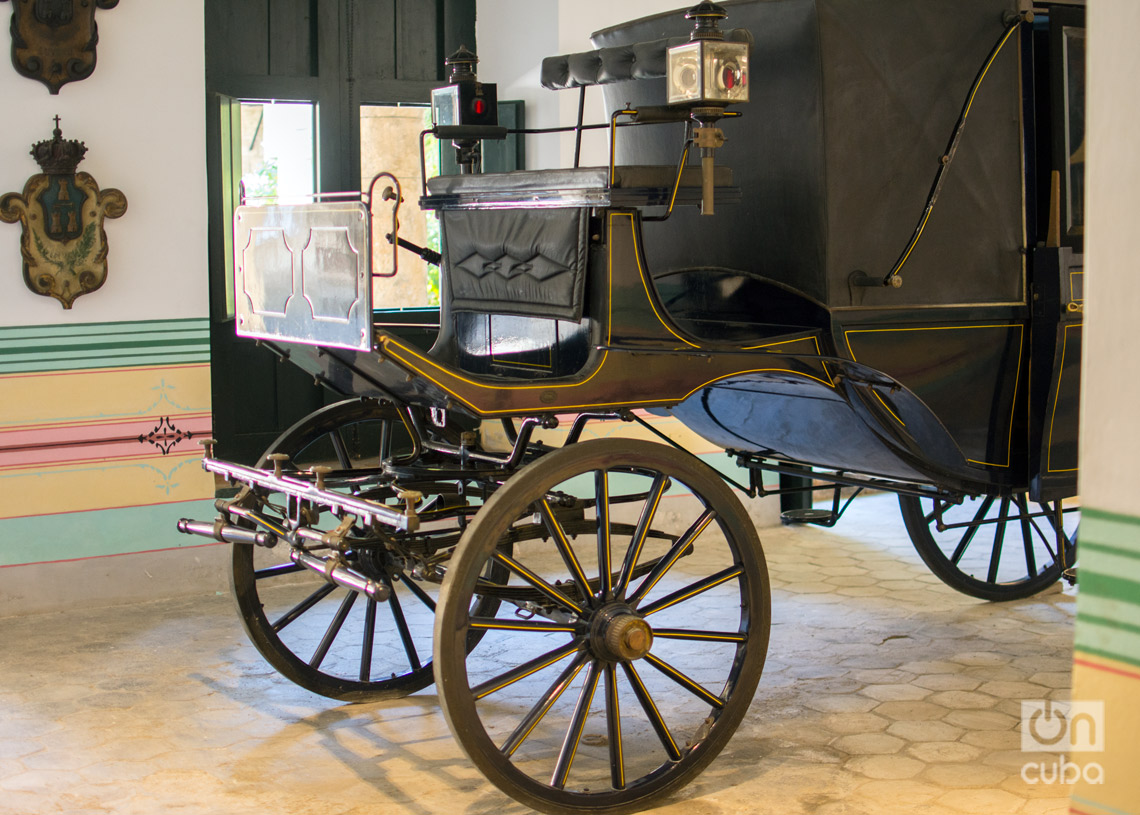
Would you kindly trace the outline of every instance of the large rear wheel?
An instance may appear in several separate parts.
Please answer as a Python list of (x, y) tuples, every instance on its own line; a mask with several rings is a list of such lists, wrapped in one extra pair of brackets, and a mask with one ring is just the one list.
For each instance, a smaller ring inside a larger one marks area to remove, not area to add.
[[(432, 684), (432, 634), (443, 567), (414, 574), (415, 563), (373, 540), (343, 551), (343, 564), (388, 588), (389, 596), (384, 602), (325, 580), (323, 576), (292, 562), (287, 542), (268, 549), (250, 544), (233, 544), (231, 574), (234, 597), (246, 631), (261, 655), (287, 679), (317, 694), (341, 700), (358, 701), (402, 697)], [(372, 399), (353, 399), (326, 407), (298, 422), (272, 444), (257, 466), (268, 467), (272, 452), (289, 456), (282, 468), (292, 478), (313, 478), (308, 472), (314, 464), (334, 467), (327, 480), (351, 485), (355, 475), (379, 468), (380, 439), (401, 424), (391, 404)], [(284, 525), (289, 501), (272, 494), (246, 497), (241, 503), (272, 523)], [(454, 485), (440, 482), (438, 496), (425, 492), (422, 518), (431, 518), (431, 510), (455, 501)], [(369, 498), (398, 503), (393, 490), (372, 486)], [(493, 603), (483, 610), (494, 613)]]
[[(959, 504), (943, 500), (900, 496), (900, 508), (909, 536), (919, 554), (934, 574), (951, 587), (970, 596), (992, 601), (1015, 600), (1033, 595), (1056, 583), (1064, 570), (1074, 565), (1076, 554), (1076, 531), (1080, 511), (1075, 507), (1062, 507), (1059, 502), (1039, 504), (1030, 501), (1024, 492), (1006, 496), (968, 496)], [(1058, 514), (1062, 532), (1058, 536)]]

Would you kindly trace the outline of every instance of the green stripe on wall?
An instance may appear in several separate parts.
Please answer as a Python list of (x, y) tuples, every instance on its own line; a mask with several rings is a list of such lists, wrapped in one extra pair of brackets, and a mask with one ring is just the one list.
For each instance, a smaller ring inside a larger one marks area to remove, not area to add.
[(180, 518), (188, 517), (200, 520), (211, 520), (216, 514), (212, 500), (195, 501), (0, 520), (0, 567), (162, 550), (197, 545), (208, 542), (206, 538), (178, 533), (174, 526)]
[(1078, 618), (1078, 622), (1074, 645), (1075, 650), (1093, 653), (1133, 665), (1140, 666), (1140, 633), (1134, 632), (1100, 624), (1089, 620)]
[(1140, 518), (1085, 507), (1081, 516), (1078, 611), (1075, 639), (1075, 649), (1140, 667)]
[(200, 364), (209, 362), (209, 322), (204, 318), (173, 320), (16, 327), (0, 328), (0, 375), (9, 374), (157, 365)]

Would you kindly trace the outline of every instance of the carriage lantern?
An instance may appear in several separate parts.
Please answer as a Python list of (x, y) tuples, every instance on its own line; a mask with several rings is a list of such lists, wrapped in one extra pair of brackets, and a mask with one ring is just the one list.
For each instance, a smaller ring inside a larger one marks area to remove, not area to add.
[(718, 22), (728, 15), (722, 7), (709, 0), (705, 0), (685, 13), (685, 18), (696, 21), (689, 42), (671, 47), (667, 52), (666, 72), (669, 104), (690, 107), (690, 117), (698, 124), (692, 140), (701, 151), (702, 179), (701, 214), (714, 215), (713, 171), (715, 150), (724, 144), (724, 134), (715, 124), (727, 115), (724, 109), (730, 104), (748, 102), (748, 43), (725, 41)]
[(749, 97), (748, 76), (748, 43), (725, 41), (717, 22), (727, 16), (722, 7), (706, 1), (688, 11), (685, 17), (697, 21), (688, 43), (674, 46), (668, 50), (667, 63), (668, 104), (690, 104), (722, 107), (729, 104), (747, 102)]
[[(497, 86), (493, 83), (480, 83), (474, 70), (479, 58), (463, 45), (444, 61), (451, 71), (448, 86), (432, 90), (432, 111), (433, 125), (437, 128), (457, 127), (472, 128), (497, 126)], [(473, 135), (452, 140), (461, 173), (473, 173), (480, 162), (479, 139)]]

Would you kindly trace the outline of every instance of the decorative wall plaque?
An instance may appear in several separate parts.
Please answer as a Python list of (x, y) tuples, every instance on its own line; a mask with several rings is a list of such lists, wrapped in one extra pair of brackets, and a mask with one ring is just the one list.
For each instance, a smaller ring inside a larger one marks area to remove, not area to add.
[(11, 24), (13, 65), (21, 75), (44, 83), (52, 94), (57, 94), (63, 84), (88, 78), (95, 69), (98, 37), (95, 16), (96, 9), (109, 9), (115, 7), (119, 0), (12, 0), (13, 8)]
[(21, 249), (25, 282), (33, 292), (58, 299), (65, 309), (70, 309), (75, 299), (102, 286), (107, 276), (108, 239), (103, 227), (105, 218), (118, 218), (127, 211), (127, 199), (118, 189), (101, 190), (91, 174), (75, 171), (87, 150), (85, 143), (75, 140), (63, 140), (57, 115), (52, 139), (34, 143), (31, 153), (44, 171), (27, 180), (22, 194), (8, 193), (0, 197), (0, 220), (9, 223), (21, 222), (23, 229)]

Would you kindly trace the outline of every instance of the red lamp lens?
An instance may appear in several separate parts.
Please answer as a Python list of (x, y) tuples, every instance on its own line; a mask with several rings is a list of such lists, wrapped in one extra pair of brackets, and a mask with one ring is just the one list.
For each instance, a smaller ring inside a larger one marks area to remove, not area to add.
[(723, 84), (726, 89), (730, 90), (735, 86), (737, 79), (735, 70), (730, 67), (725, 67), (723, 71)]
[(485, 111), (486, 108), (484, 100), (480, 99), (475, 99), (473, 105), (473, 110), (476, 115), (482, 115)]

